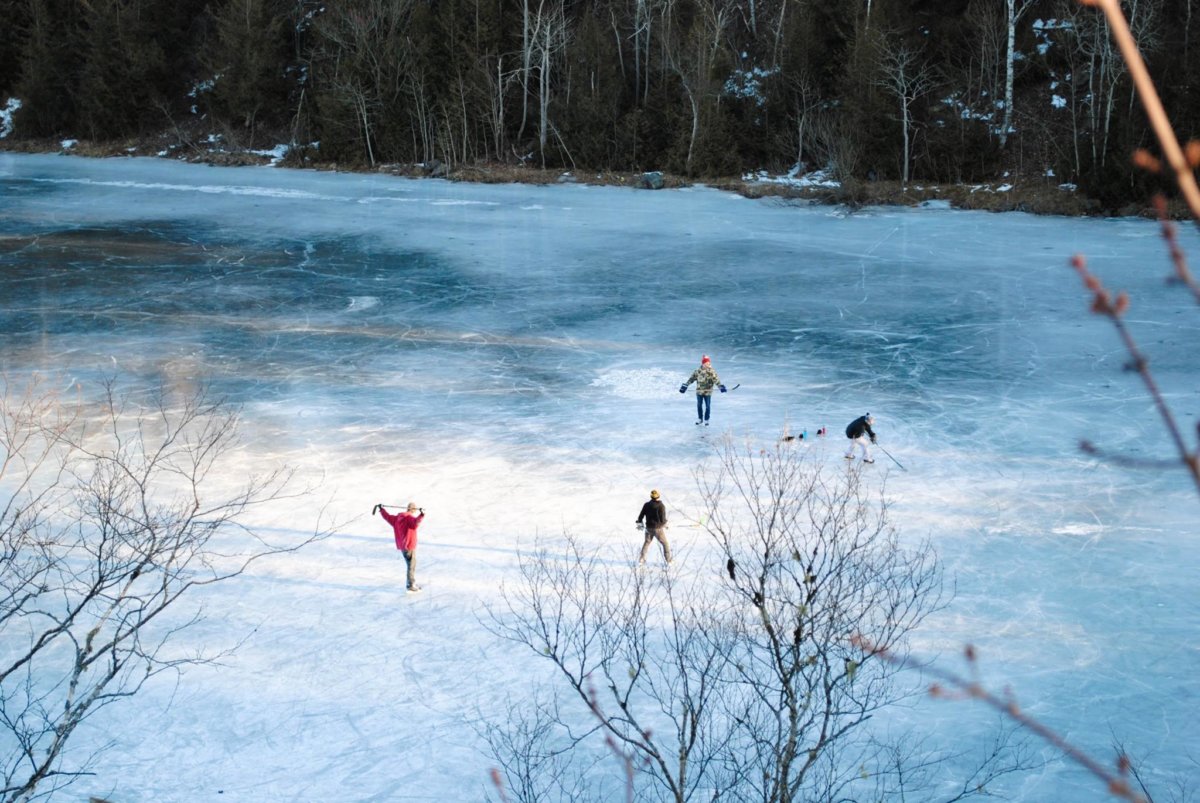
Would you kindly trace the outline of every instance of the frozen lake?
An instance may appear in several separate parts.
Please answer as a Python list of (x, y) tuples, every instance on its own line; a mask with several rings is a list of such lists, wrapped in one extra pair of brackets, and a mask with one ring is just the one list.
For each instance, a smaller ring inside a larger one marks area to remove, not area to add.
[[(907, 538), (932, 540), (958, 587), (953, 603), (917, 635), (916, 650), (955, 670), (961, 644), (976, 644), (987, 684), (1011, 689), (1026, 710), (1105, 761), (1119, 739), (1159, 783), (1200, 779), (1200, 615), (1195, 524), (1200, 501), (1185, 471), (1127, 470), (1080, 454), (1080, 438), (1133, 458), (1172, 458), (1172, 445), (1109, 323), (1087, 312), (1088, 299), (1067, 260), (1081, 252), (1108, 287), (1131, 293), (1130, 325), (1187, 434), (1197, 431), (1200, 311), (1187, 293), (1164, 283), (1170, 265), (1155, 223), (1137, 220), (1077, 220), (926, 209), (840, 209), (751, 200), (705, 188), (655, 192), (579, 186), (485, 186), (362, 175), (203, 167), (160, 160), (0, 155), (0, 366), (11, 379), (40, 371), (65, 387), (115, 376), (124, 387), (190, 387), (204, 380), (244, 407), (248, 462), (287, 462), (324, 481), (320, 496), (266, 525), (305, 530), (324, 500), (349, 524), (328, 541), (260, 568), (207, 603), (218, 622), (197, 632), (219, 641), (252, 637), (226, 666), (189, 672), (179, 688), (158, 688), (99, 715), (83, 738), (117, 744), (64, 798), (87, 793), (124, 801), (221, 800), (482, 800), (489, 762), (470, 723), (525, 687), (530, 658), (494, 644), (477, 617), (512, 567), (515, 545), (567, 529), (624, 555), (640, 538), (630, 525), (649, 488), (658, 487), (680, 517), (697, 504), (692, 472), (710, 448), (694, 427), (694, 397), (676, 391), (705, 353), (733, 392), (714, 398), (712, 430), (772, 442), (782, 430), (829, 428), (830, 438), (807, 447), (836, 464), (849, 420), (872, 411), (881, 443), (908, 471), (880, 456), (873, 470), (894, 500), (893, 519)], [(402, 565), (371, 505), (415, 498), (429, 511), (420, 549), (423, 595), (404, 597)], [(1055, 760), (1002, 789), (1019, 801), (1096, 801), (1103, 788), (1071, 766)], [(910, 716), (952, 739), (957, 723), (988, 718), (966, 703), (917, 701)], [(1183, 246), (1195, 260), (1200, 240), (1187, 229)], [(685, 568), (690, 535), (675, 535)]]

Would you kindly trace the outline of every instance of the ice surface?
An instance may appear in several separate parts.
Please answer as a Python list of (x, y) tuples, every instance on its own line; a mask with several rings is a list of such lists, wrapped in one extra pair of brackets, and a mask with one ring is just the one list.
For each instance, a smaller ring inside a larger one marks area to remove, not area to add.
[[(11, 376), (47, 371), (65, 386), (116, 375), (125, 386), (186, 389), (204, 380), (245, 407), (246, 470), (285, 461), (324, 481), (321, 492), (264, 525), (307, 532), (322, 502), (349, 523), (327, 542), (263, 566), (205, 600), (213, 620), (191, 637), (223, 647), (250, 638), (224, 667), (190, 671), (178, 688), (157, 688), (94, 719), (86, 738), (117, 744), (73, 791), (128, 801), (193, 800), (222, 791), (222, 800), (479, 800), (490, 762), (471, 723), (499, 711), (544, 671), (537, 661), (487, 636), (477, 618), (513, 566), (516, 546), (567, 529), (623, 558), (639, 544), (632, 523), (649, 487), (660, 488), (679, 522), (697, 508), (691, 472), (710, 449), (693, 425), (694, 397), (676, 390), (706, 352), (732, 392), (714, 397), (712, 432), (770, 441), (783, 430), (829, 428), (830, 438), (801, 446), (838, 463), (845, 423), (870, 410), (882, 444), (908, 471), (877, 454), (899, 527), (912, 540), (931, 538), (958, 584), (955, 602), (918, 634), (917, 650), (952, 667), (961, 644), (977, 644), (986, 682), (1010, 688), (1026, 709), (1102, 758), (1116, 736), (1161, 778), (1197, 773), (1200, 628), (1193, 527), (1200, 502), (1183, 471), (1131, 471), (1081, 455), (1079, 438), (1133, 457), (1170, 458), (1173, 450), (1111, 327), (1092, 315), (1068, 257), (1081, 252), (1107, 284), (1134, 297), (1129, 320), (1186, 432), (1196, 431), (1198, 310), (1186, 294), (1164, 283), (1169, 267), (1155, 223), (1137, 220), (1082, 220), (927, 209), (842, 209), (750, 200), (704, 188), (656, 192), (581, 186), (481, 186), (375, 176), (205, 167), (152, 160), (0, 155), (0, 367)], [(429, 511), (418, 554), (423, 595), (404, 597), (402, 564), (371, 505), (415, 499)], [(1103, 791), (1068, 765), (1058, 762), (1004, 788), (1021, 800), (1094, 801)], [(968, 705), (923, 701), (894, 720), (930, 724), (952, 740), (963, 722), (988, 718)], [(704, 554), (698, 529), (675, 531), (681, 567)], [(1191, 230), (1182, 234), (1189, 254), (1200, 253)]]

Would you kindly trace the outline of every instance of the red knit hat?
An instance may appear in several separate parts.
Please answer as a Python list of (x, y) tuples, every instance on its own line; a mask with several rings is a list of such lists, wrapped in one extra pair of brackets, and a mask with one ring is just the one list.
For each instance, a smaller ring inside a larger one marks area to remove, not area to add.
[(702, 364), (709, 363), (711, 362), (710, 358), (706, 355), (703, 355), (701, 361)]

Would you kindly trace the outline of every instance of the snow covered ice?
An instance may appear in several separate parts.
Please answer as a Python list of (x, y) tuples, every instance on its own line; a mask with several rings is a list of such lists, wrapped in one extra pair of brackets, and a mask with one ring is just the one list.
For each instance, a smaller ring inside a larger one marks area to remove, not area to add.
[[(567, 531), (629, 559), (642, 544), (632, 522), (651, 487), (660, 489), (676, 523), (699, 507), (691, 472), (723, 432), (773, 443), (784, 427), (831, 435), (799, 446), (840, 462), (846, 422), (870, 410), (881, 443), (908, 471), (879, 454), (873, 470), (894, 501), (893, 519), (907, 538), (932, 540), (957, 586), (952, 604), (918, 631), (915, 651), (955, 670), (962, 644), (977, 645), (983, 680), (1094, 756), (1108, 761), (1115, 737), (1161, 782), (1197, 776), (1200, 627), (1194, 523), (1200, 500), (1184, 470), (1130, 470), (1081, 454), (1080, 438), (1130, 457), (1171, 459), (1174, 449), (1110, 324), (1093, 315), (1068, 258), (1081, 252), (1108, 287), (1131, 292), (1130, 323), (1186, 433), (1196, 431), (1199, 311), (1189, 295), (1164, 283), (1170, 265), (1155, 223), (1138, 220), (1082, 220), (927, 209), (843, 209), (751, 200), (705, 188), (655, 192), (581, 186), (494, 186), (257, 168), (218, 169), (157, 160), (0, 155), (0, 366), (11, 379), (42, 371), (66, 386), (116, 376), (123, 387), (189, 387), (204, 379), (243, 407), (246, 465), (291, 463), (322, 489), (262, 526), (309, 533), (323, 504), (346, 524), (328, 541), (266, 563), (204, 597), (208, 618), (186, 638), (212, 649), (244, 644), (220, 666), (196, 668), (91, 718), (73, 746), (114, 745), (63, 798), (90, 794), (118, 801), (263, 800), (482, 800), (490, 787), (484, 743), (473, 726), (548, 676), (538, 659), (494, 639), (478, 620), (514, 566), (517, 547)], [(1055, 759), (1038, 771), (997, 785), (1018, 801), (1095, 801), (1104, 795), (1098, 781)], [(419, 595), (405, 597), (403, 562), (373, 504), (415, 500), (428, 511), (418, 552)], [(970, 704), (921, 699), (889, 715), (898, 725), (920, 723), (953, 747), (965, 727), (991, 724), (991, 714)], [(733, 392), (715, 396), (708, 441), (694, 428), (694, 395), (676, 392), (705, 353)], [(678, 571), (699, 571), (701, 530), (672, 529)], [(1195, 260), (1200, 240), (1185, 228), (1182, 244)]]

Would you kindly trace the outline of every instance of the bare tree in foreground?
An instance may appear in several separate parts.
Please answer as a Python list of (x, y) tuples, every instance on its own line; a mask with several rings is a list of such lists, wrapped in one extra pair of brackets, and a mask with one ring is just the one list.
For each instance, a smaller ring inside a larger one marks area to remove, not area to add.
[(904, 547), (890, 522), (884, 497), (871, 498), (854, 471), (832, 475), (806, 458), (806, 453), (781, 444), (761, 449), (726, 440), (714, 468), (700, 470), (697, 480), (704, 503), (704, 526), (719, 546), (725, 595), (736, 602), (731, 687), (737, 691), (737, 743), (742, 747), (731, 758), (744, 799), (780, 802), (834, 800), (863, 775), (884, 771), (877, 751), (863, 727), (872, 716), (912, 691), (894, 683), (895, 669), (854, 644), (854, 634), (868, 632), (902, 652), (908, 636), (942, 601), (941, 571), (929, 544)]
[(634, 570), (632, 560), (616, 564), (582, 548), (570, 535), (559, 552), (543, 545), (531, 554), (522, 554), (518, 584), (502, 589), (504, 611), (492, 611), (492, 632), (529, 647), (552, 662), (577, 698), (580, 718), (558, 717), (558, 726), (564, 732), (582, 732), (597, 725), (613, 751), (628, 758), (629, 765), (650, 775), (657, 795), (681, 803), (708, 784), (723, 742), (717, 720), (719, 683), (728, 654), (723, 634), (716, 626), (715, 598), (696, 582), (683, 587), (666, 574)]
[[(626, 799), (650, 800), (763, 802), (830, 801), (913, 791), (910, 779), (919, 779), (925, 800), (954, 800), (985, 792), (992, 779), (1027, 766), (1027, 758), (1009, 747), (1006, 735), (958, 785), (932, 777), (950, 768), (949, 755), (906, 750), (866, 725), (872, 717), (914, 691), (895, 682), (899, 669), (854, 639), (865, 632), (902, 655), (908, 636), (942, 601), (941, 571), (929, 544), (903, 545), (888, 521), (886, 503), (865, 493), (855, 472), (830, 474), (788, 446), (760, 450), (725, 442), (698, 481), (711, 548), (689, 552), (700, 564), (684, 566), (682, 559), (665, 571), (636, 568), (633, 554), (618, 562), (571, 537), (520, 556), (520, 580), (502, 590), (503, 605), (491, 612), (491, 630), (549, 660), (578, 702), (576, 714), (560, 711), (555, 716), (559, 744), (592, 728), (628, 770)], [(511, 761), (502, 763), (510, 790), (527, 789), (526, 777), (513, 776)], [(578, 738), (574, 748), (599, 747), (597, 739)], [(519, 754), (525, 745), (516, 732), (510, 746)], [(933, 790), (954, 788), (942, 798)]]
[(590, 800), (604, 800), (589, 793), (588, 777), (593, 766), (603, 760), (603, 756), (587, 756), (575, 746), (595, 732), (594, 724), (577, 734), (564, 733), (560, 727), (563, 717), (557, 699), (545, 700), (539, 690), (531, 698), (527, 689), (523, 689), (519, 700), (508, 702), (503, 717), (495, 721), (482, 720), (478, 730), (488, 745), (490, 757), (498, 766), (492, 770), (493, 783), (502, 803), (583, 803)]
[(318, 533), (287, 542), (269, 543), (241, 523), (247, 512), (287, 496), (292, 474), (284, 469), (246, 477), (246, 468), (232, 464), (237, 444), (237, 413), (202, 390), (174, 406), (161, 396), (144, 408), (117, 397), (110, 383), (98, 414), (86, 417), (82, 403), (64, 404), (56, 393), (35, 382), (21, 389), (0, 377), (0, 746), (0, 800), (16, 802), (46, 796), (84, 774), (93, 755), (73, 756), (67, 746), (79, 725), (108, 705), (136, 695), (152, 677), (215, 658), (179, 651), (174, 642), (201, 615), (198, 606), (185, 604), (188, 592), (241, 575), (252, 563), (268, 555), (293, 551), (322, 536)]

